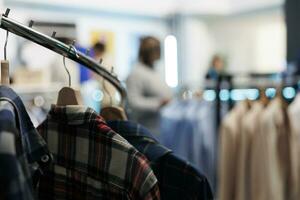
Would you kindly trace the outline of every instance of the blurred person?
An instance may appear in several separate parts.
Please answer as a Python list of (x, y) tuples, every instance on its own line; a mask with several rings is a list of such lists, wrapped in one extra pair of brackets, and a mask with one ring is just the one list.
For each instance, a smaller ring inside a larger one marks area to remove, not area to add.
[[(86, 81), (82, 84), (81, 91), (83, 95), (84, 103), (87, 106), (92, 108), (99, 113), (100, 113), (101, 108), (105, 107), (106, 106), (114, 105), (118, 104), (117, 100), (114, 98), (117, 91), (116, 88), (102, 77), (94, 72), (90, 71), (90, 79)], [(106, 44), (102, 42), (98, 42), (93, 45), (92, 49), (93, 53), (93, 58), (97, 61), (99, 61), (103, 59), (106, 53)], [(102, 62), (101, 66), (105, 67), (105, 63), (103, 66), (103, 62)], [(108, 69), (106, 70), (110, 71), (112, 70)]]
[(98, 61), (101, 61), (99, 60), (103, 59), (104, 56), (106, 51), (106, 45), (102, 42), (96, 42), (93, 46), (93, 58)]
[(161, 78), (159, 74), (154, 69), (156, 61), (158, 61), (161, 57), (161, 49), (159, 40), (153, 37), (146, 37), (141, 39), (138, 56), (138, 61), (133, 70), (127, 79), (128, 103), (132, 110), (132, 118), (138, 122), (145, 126), (149, 129), (154, 133), (158, 134), (159, 122), (159, 110), (165, 105), (169, 102), (172, 97), (172, 91)]
[(206, 75), (206, 79), (217, 80), (219, 76), (220, 75), (222, 74), (224, 67), (224, 62), (221, 56), (217, 55), (214, 55), (211, 62), (210, 67)]
[[(101, 108), (101, 102), (103, 99), (104, 94), (103, 93), (101, 89), (101, 85), (100, 80), (101, 82), (101, 77), (94, 72), (93, 71), (89, 71), (89, 79), (83, 83), (81, 88), (81, 92), (83, 96), (84, 104), (89, 107), (93, 108), (95, 111), (99, 113)], [(100, 42), (96, 42), (92, 47), (92, 51), (93, 59), (97, 61), (98, 61), (102, 60), (106, 50), (106, 46), (104, 43)]]

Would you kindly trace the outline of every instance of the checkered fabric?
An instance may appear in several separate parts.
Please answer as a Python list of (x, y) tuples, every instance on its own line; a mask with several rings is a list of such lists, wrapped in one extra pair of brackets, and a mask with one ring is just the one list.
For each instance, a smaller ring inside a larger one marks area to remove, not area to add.
[(85, 199), (160, 199), (159, 189), (156, 178), (148, 163), (147, 159), (118, 134), (111, 130), (97, 113), (91, 109), (81, 106), (67, 106), (63, 107), (53, 106), (52, 107), (46, 120), (37, 128), (44, 139), (45, 139), (54, 158), (54, 164), (45, 173), (40, 182), (39, 191), (39, 198), (44, 200), (53, 199), (70, 199), (74, 200)]
[(27, 113), (24, 105), (20, 98), (12, 89), (5, 86), (0, 86), (0, 199), (16, 200), (15, 199), (21, 200), (34, 199), (35, 197), (34, 186), (37, 184), (39, 175), (43, 168), (47, 166), (51, 161), (51, 155), (48, 150), (45, 142), (34, 127)]
[(210, 185), (206, 177), (202, 174), (194, 167), (186, 161), (178, 157), (170, 150), (160, 144), (146, 128), (134, 122), (126, 121), (108, 121), (107, 124), (115, 131), (119, 133), (138, 150), (145, 155), (150, 162), (152, 168), (158, 180), (162, 200), (183, 200), (181, 199), (190, 200), (212, 200), (213, 197)]

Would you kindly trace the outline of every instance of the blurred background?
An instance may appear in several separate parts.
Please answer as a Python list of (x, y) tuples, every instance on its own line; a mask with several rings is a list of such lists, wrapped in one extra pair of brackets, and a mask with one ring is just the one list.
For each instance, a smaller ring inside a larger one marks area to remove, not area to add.
[[(284, 6), (284, 0), (246, 0), (242, 1), (230, 0), (205, 0), (201, 1), (189, 0), (185, 1), (179, 0), (151, 1), (144, 0), (112, 1), (77, 0), (69, 1), (54, 0), (50, 1), (26, 0), (1, 0), (0, 3), (3, 13), (7, 7), (11, 9), (10, 16), (20, 22), (27, 24), (33, 19), (35, 23), (33, 27), (49, 35), (55, 30), (58, 37), (68, 37), (76, 40), (76, 45), (84, 49), (91, 48), (95, 42), (100, 41), (104, 42), (108, 48), (103, 59), (107, 67), (114, 66), (114, 70), (121, 81), (126, 79), (137, 57), (139, 38), (150, 35), (160, 39), (163, 49), (168, 50), (167, 38), (171, 35), (175, 36), (174, 40), (177, 44), (177, 48), (169, 51), (177, 51), (177, 57), (168, 57), (177, 60), (176, 66), (171, 69), (166, 64), (166, 58), (161, 59), (158, 68), (161, 75), (166, 81), (168, 85), (173, 87), (186, 86), (195, 88), (202, 86), (213, 55), (221, 54), (225, 61), (225, 71), (231, 73), (270, 73), (282, 71), (287, 67), (287, 30), (285, 21)], [(47, 70), (56, 55), (49, 56), (50, 52), (31, 43), (11, 35), (8, 44), (8, 58), (12, 63), (11, 70), (13, 74), (23, 67), (33, 70)], [(71, 77), (76, 82), (85, 79), (79, 70), (79, 75)], [(5, 31), (1, 31), (1, 39), (0, 44), (4, 45)]]
[[(259, 98), (259, 89), (263, 89), (266, 96), (270, 99), (274, 98), (278, 84), (282, 82), (282, 74), (299, 76), (300, 68), (300, 1), (292, 0), (161, 0), (113, 0), (109, 1), (99, 0), (0, 0), (0, 8), (4, 14), (6, 7), (11, 9), (9, 17), (27, 25), (33, 20), (33, 28), (50, 36), (56, 30), (56, 38), (68, 44), (74, 43), (76, 49), (92, 57), (103, 65), (108, 71), (117, 76), (127, 90), (129, 103), (126, 109), (129, 119), (133, 119), (144, 125), (157, 135), (161, 135), (161, 142), (194, 164), (207, 175), (214, 191), (216, 191), (217, 180), (216, 176), (219, 128), (223, 118), (239, 100), (255, 100)], [(39, 125), (45, 118), (51, 104), (56, 102), (58, 92), (62, 86), (68, 85), (68, 77), (63, 65), (62, 56), (10, 33), (7, 48), (7, 57), (10, 62), (10, 74), (12, 85), (24, 101), (35, 125)], [(122, 99), (112, 86), (83, 66), (67, 60), (66, 65), (71, 73), (72, 87), (81, 90), (85, 104), (100, 112), (101, 108), (110, 105), (118, 105)], [(284, 84), (282, 95), (290, 103), (297, 93), (299, 87), (298, 81)], [(5, 30), (0, 30), (0, 47), (4, 46), (6, 35)], [(164, 110), (159, 123), (159, 110), (173, 100)], [(135, 71), (137, 63), (145, 68)], [(199, 159), (200, 146), (205, 155)], [(143, 88), (136, 88), (143, 84), (148, 85)], [(184, 100), (190, 100), (188, 108)], [(188, 129), (185, 125), (190, 124), (192, 128)], [(159, 99), (150, 102), (154, 97)], [(221, 74), (225, 81), (220, 79)], [(212, 103), (207, 105), (204, 101)], [(181, 147), (183, 141), (187, 142)]]

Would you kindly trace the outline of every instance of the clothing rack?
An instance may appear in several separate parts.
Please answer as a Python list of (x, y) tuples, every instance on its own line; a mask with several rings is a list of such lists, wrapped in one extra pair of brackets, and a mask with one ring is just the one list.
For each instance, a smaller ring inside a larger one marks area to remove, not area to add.
[[(299, 75), (292, 74), (286, 75), (288, 74), (249, 74), (246, 76), (249, 81), (244, 82), (236, 84), (234, 79), (239, 78), (246, 78), (241, 75), (220, 75), (216, 81), (215, 85), (212, 89), (216, 92), (216, 118), (217, 130), (221, 123), (221, 111), (222, 103), (220, 95), (221, 89), (227, 89), (230, 94), (233, 89), (252, 89), (269, 88), (273, 88), (278, 89), (278, 85), (283, 88), (286, 87), (292, 87), (296, 91), (300, 89), (299, 81), (300, 77)], [(230, 110), (234, 105), (234, 100), (230, 98), (226, 102)], [(224, 82), (226, 82), (226, 88), (223, 87)], [(279, 91), (282, 93), (284, 90)], [(292, 99), (288, 99), (289, 101)]]
[(90, 57), (85, 55), (81, 52), (77, 52), (75, 48), (57, 40), (54, 36), (55, 34), (51, 37), (37, 31), (30, 27), (28, 27), (8, 17), (9, 9), (7, 9), (5, 14), (0, 15), (0, 28), (4, 29), (8, 31), (33, 42), (53, 51), (74, 61), (86, 67), (101, 76), (106, 80), (110, 82), (119, 91), (122, 98), (121, 104), (123, 104), (126, 97), (127, 96), (125, 88), (123, 86), (116, 76), (113, 75), (109, 72), (102, 66)]

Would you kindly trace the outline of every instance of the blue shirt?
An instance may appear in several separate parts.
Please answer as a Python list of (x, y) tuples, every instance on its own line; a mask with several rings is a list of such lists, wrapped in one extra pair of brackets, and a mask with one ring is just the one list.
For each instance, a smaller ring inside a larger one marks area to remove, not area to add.
[(161, 145), (146, 128), (136, 123), (128, 121), (109, 121), (108, 124), (111, 128), (122, 136), (138, 150), (146, 156), (150, 162), (151, 167), (158, 180), (161, 194), (161, 199), (165, 200), (188, 199), (208, 200), (213, 199), (213, 197), (210, 186), (205, 176), (202, 174), (188, 162), (178, 157), (169, 149)]
[(161, 113), (160, 142), (164, 145), (169, 148), (175, 153), (190, 162), (199, 170), (205, 174), (211, 184), (213, 191), (215, 191), (216, 179), (217, 153), (217, 131), (215, 121), (215, 108), (214, 104), (215, 103), (197, 100), (175, 100), (165, 107), (163, 109)]
[[(19, 200), (33, 200), (35, 195), (34, 187), (37, 182), (37, 179), (40, 172), (42, 170), (50, 164), (52, 157), (48, 150), (45, 142), (34, 127), (27, 113), (24, 105), (19, 96), (11, 89), (5, 86), (0, 86), (0, 100), (1, 104), (0, 111), (0, 186), (0, 199)], [(5, 106), (3, 108), (3, 102), (7, 102)]]

